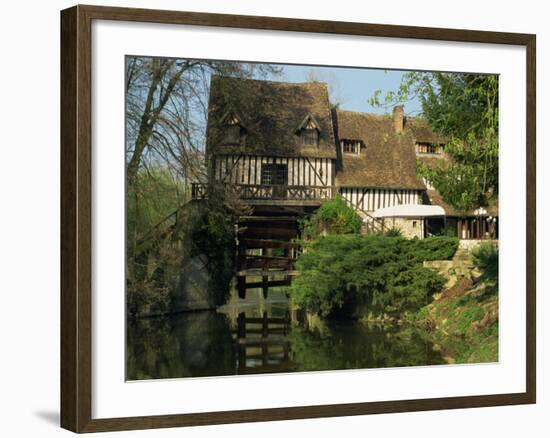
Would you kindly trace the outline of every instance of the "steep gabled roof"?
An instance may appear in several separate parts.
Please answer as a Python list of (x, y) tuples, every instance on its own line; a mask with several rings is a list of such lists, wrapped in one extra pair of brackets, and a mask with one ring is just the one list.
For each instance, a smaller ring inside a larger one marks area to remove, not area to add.
[(340, 186), (354, 187), (377, 187), (392, 188), (425, 189), (423, 181), (416, 176), (416, 158), (413, 138), (411, 130), (406, 127), (402, 133), (395, 133), (392, 117), (388, 116), (338, 110), (336, 114), (338, 130), (338, 136), (340, 140), (347, 139), (360, 140), (364, 143), (359, 156), (352, 154), (342, 154), (341, 164), (336, 177), (336, 184)]
[(426, 119), (417, 117), (407, 117), (407, 127), (411, 132), (413, 137), (416, 142), (426, 143), (443, 144), (447, 142), (447, 139), (441, 135), (433, 131), (433, 130), (429, 123)]
[[(342, 187), (366, 187), (426, 190), (423, 180), (417, 176), (415, 142), (442, 144), (447, 140), (433, 131), (427, 120), (417, 117), (406, 117), (403, 132), (397, 133), (391, 116), (387, 116), (341, 110), (331, 111), (327, 85), (319, 82), (291, 83), (213, 76), (211, 82), (207, 136), (207, 154), (253, 154), (280, 157), (323, 157), (337, 160), (336, 185)], [(235, 119), (242, 128), (242, 140), (240, 145), (223, 144), (224, 133), (223, 128), (229, 117)], [(319, 146), (303, 145), (299, 133), (306, 126), (313, 126), (319, 130)], [(427, 203), (443, 206), (447, 215), (459, 215), (454, 209), (445, 203), (437, 190), (427, 190)], [(360, 154), (347, 154), (342, 152), (338, 141), (346, 139), (362, 141)], [(444, 153), (441, 157), (419, 156), (419, 160), (428, 166), (445, 166), (449, 159)], [(489, 214), (498, 215), (498, 200), (494, 200), (491, 206), (487, 208)]]
[[(207, 152), (215, 154), (228, 154), (243, 153), (274, 156), (300, 156), (336, 158), (336, 147), (329, 102), (327, 85), (323, 83), (291, 83), (213, 76), (211, 82), (207, 138)], [(224, 145), (222, 119), (228, 107), (237, 114), (247, 132), (240, 145)], [(319, 129), (319, 145), (303, 146), (298, 130), (303, 123), (311, 119)]]

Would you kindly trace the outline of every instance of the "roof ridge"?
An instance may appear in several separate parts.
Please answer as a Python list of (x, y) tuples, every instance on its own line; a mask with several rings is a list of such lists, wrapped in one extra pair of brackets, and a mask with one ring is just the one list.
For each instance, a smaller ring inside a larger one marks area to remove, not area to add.
[(337, 109), (337, 112), (349, 113), (350, 114), (360, 116), (365, 116), (374, 118), (387, 119), (391, 119), (391, 115), (384, 114), (370, 113), (366, 112), (349, 110), (343, 109)]
[[(338, 108), (337, 111), (359, 116), (363, 116), (382, 119), (391, 119), (391, 114), (384, 114), (372, 113), (361, 111), (342, 109)], [(406, 115), (407, 120), (414, 122), (416, 121), (429, 124), (429, 122), (427, 118), (423, 116), (412, 116)]]
[(237, 77), (233, 76), (216, 74), (211, 74), (212, 79), (223, 78), (244, 81), (249, 81), (260, 82), (270, 84), (282, 85), (297, 86), (320, 85), (324, 87), (328, 88), (328, 83), (320, 81), (291, 82), (285, 81), (278, 81), (266, 79), (248, 78)]

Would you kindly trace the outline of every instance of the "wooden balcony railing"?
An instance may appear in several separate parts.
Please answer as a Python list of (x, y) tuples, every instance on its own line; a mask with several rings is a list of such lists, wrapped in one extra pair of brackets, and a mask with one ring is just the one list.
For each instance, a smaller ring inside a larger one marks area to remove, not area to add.
[[(257, 185), (235, 184), (228, 184), (225, 189), (233, 191), (239, 198), (246, 200), (289, 200), (320, 201), (332, 198), (336, 192), (335, 188), (330, 186), (302, 186), (280, 185)], [(207, 190), (206, 184), (192, 183), (192, 199), (203, 199), (206, 195)]]

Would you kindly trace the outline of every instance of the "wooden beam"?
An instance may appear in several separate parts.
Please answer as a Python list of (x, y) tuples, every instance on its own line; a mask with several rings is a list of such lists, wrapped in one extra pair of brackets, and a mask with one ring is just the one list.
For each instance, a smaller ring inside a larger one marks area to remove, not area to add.
[(237, 277), (260, 276), (264, 277), (273, 276), (295, 276), (299, 275), (299, 271), (280, 270), (276, 271), (272, 270), (248, 269), (240, 271), (239, 270), (236, 274)]
[[(274, 280), (268, 281), (268, 287), (272, 288), (275, 287), (281, 287), (288, 286), (290, 285), (290, 281), (286, 279), (284, 280)], [(245, 286), (246, 289), (255, 289), (262, 288), (263, 286), (263, 282), (253, 282), (249, 283), (246, 283)]]
[(259, 239), (245, 238), (241, 239), (242, 243), (248, 248), (252, 249), (257, 248), (299, 248), (301, 247), (300, 243), (266, 239)]
[(298, 234), (298, 230), (293, 229), (281, 228), (254, 228), (248, 227), (244, 230), (239, 230), (239, 234), (240, 238), (255, 239), (270, 238), (295, 238)]
[(298, 216), (242, 216), (238, 218), (238, 222), (259, 222), (270, 221), (296, 222)]

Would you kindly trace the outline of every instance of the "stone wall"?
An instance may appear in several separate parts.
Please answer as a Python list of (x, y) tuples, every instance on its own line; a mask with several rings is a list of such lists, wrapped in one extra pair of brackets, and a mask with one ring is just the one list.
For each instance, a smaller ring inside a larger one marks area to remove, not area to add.
[[(445, 289), (448, 289), (454, 286), (463, 278), (474, 280), (480, 275), (480, 272), (474, 267), (472, 259), (472, 250), (478, 246), (481, 242), (485, 242), (488, 240), (460, 240), (458, 249), (452, 259), (450, 260), (425, 261), (423, 264), (424, 266), (435, 270), (446, 279)], [(499, 243), (496, 241), (490, 241), (496, 244)]]
[(394, 228), (399, 229), (404, 237), (409, 238), (415, 238), (422, 239), (424, 235), (424, 222), (422, 218), (388, 218), (384, 220), (384, 226), (387, 228)]
[(495, 243), (493, 244), (498, 244), (498, 240), (485, 240), (467, 239), (463, 239), (459, 241), (459, 248), (467, 249), (471, 251), (472, 250), (476, 247), (483, 242), (487, 242), (487, 241)]
[(210, 279), (210, 275), (207, 269), (205, 256), (195, 256), (184, 265), (180, 283), (174, 294), (172, 302), (172, 311), (175, 312), (195, 310), (203, 310), (216, 308), (213, 298), (208, 293), (208, 286)]

